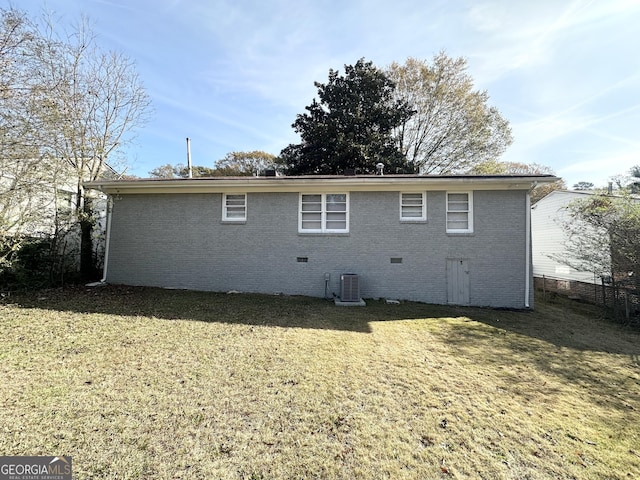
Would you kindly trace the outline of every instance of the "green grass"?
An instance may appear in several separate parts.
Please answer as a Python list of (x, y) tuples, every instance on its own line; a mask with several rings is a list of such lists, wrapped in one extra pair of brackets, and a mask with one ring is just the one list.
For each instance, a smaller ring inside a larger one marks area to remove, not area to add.
[(340, 308), (322, 300), (306, 298), (216, 294), (140, 288), (108, 287), (45, 292), (5, 298), (0, 307), (0, 455), (72, 455), (75, 478), (229, 479), (350, 478), (625, 479), (640, 477), (640, 333), (599, 319), (597, 309), (569, 302), (540, 303), (533, 313), (369, 301), (366, 308)]

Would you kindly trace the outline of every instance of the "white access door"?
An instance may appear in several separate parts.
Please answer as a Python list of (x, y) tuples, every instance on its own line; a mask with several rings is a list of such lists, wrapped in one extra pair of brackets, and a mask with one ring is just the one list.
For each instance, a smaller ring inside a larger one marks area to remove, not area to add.
[(468, 305), (470, 300), (469, 291), (469, 262), (465, 259), (447, 259), (447, 301), (449, 304)]

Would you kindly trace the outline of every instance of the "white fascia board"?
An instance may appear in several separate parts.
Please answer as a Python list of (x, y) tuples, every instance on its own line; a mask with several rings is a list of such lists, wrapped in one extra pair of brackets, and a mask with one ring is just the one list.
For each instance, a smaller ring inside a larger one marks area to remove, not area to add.
[(368, 191), (399, 191), (413, 189), (419, 189), (432, 191), (457, 189), (470, 190), (528, 190), (537, 184), (557, 181), (556, 177), (541, 176), (529, 177), (503, 177), (479, 176), (475, 177), (465, 176), (422, 177), (418, 176), (403, 177), (397, 176), (337, 177), (239, 177), (210, 179), (206, 178), (161, 180), (149, 179), (118, 181), (97, 181), (84, 183), (85, 188), (97, 189), (109, 194), (147, 194), (170, 193), (209, 193), (246, 192), (287, 192)]

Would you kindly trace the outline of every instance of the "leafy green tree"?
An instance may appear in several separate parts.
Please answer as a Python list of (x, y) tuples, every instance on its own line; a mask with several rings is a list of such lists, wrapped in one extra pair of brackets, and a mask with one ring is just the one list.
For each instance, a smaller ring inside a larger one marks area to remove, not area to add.
[(327, 83), (314, 82), (318, 92), (318, 101), (314, 98), (306, 113), (300, 114), (292, 126), (301, 138), (301, 143), (289, 145), (279, 154), (286, 173), (293, 175), (314, 174), (341, 174), (348, 168), (363, 174), (376, 173), (376, 163), (384, 163), (387, 173), (410, 169), (404, 156), (393, 142), (392, 131), (412, 115), (412, 111), (404, 101), (394, 99), (394, 84), (385, 74), (371, 63), (360, 59), (353, 65), (344, 65), (345, 73), (341, 76), (337, 70), (330, 69)]
[(489, 96), (487, 92), (475, 90), (472, 77), (467, 73), (467, 61), (462, 58), (450, 58), (443, 51), (434, 56), (432, 63), (408, 57), (404, 65), (393, 62), (387, 70), (387, 76), (396, 84), (395, 97), (398, 102), (406, 103), (416, 114), (406, 118), (394, 128), (394, 138), (398, 149), (422, 174), (442, 174), (461, 173), (482, 162), (498, 158), (513, 141), (508, 121), (504, 119), (496, 108), (488, 105)]
[[(489, 160), (478, 164), (471, 168), (467, 173), (475, 175), (555, 175), (555, 172), (550, 167), (534, 163), (529, 164), (517, 162), (503, 162), (495, 160)], [(566, 189), (566, 183), (562, 178), (552, 183), (543, 184), (535, 188), (531, 193), (531, 201), (532, 205), (553, 191)]]
[(575, 190), (582, 191), (589, 190), (593, 190), (595, 186), (592, 182), (581, 181), (574, 184), (572, 188)]
[(164, 164), (164, 165), (157, 167), (152, 170), (148, 172), (151, 178), (166, 179), (171, 179), (175, 178), (179, 176), (176, 172), (177, 167), (170, 164)]
[[(188, 165), (178, 164), (174, 165), (170, 164), (164, 164), (164, 165), (157, 167), (149, 172), (150, 177), (162, 179), (187, 178), (189, 177)], [(192, 166), (192, 177), (203, 177), (220, 176), (219, 172), (215, 169), (208, 167), (195, 165), (197, 166)]]
[(261, 173), (268, 169), (277, 169), (277, 157), (269, 153), (262, 151), (252, 151), (248, 152), (230, 152), (222, 159), (217, 161), (215, 165), (219, 175), (230, 176), (248, 176)]
[[(260, 151), (253, 151), (249, 152), (231, 152), (225, 155), (223, 159), (217, 161), (214, 168), (196, 165), (192, 166), (192, 177), (198, 177), (229, 176), (251, 176), (263, 172), (267, 169), (275, 169), (279, 166), (277, 162), (277, 157), (266, 152)], [(153, 178), (162, 178), (166, 179), (179, 178), (188, 178), (189, 174), (187, 165), (182, 164), (166, 164), (149, 171), (149, 175)]]
[[(192, 168), (192, 178), (203, 177), (207, 177), (218, 176), (219, 174), (216, 169), (204, 166), (194, 165)], [(189, 178), (189, 173), (188, 166), (181, 164), (177, 164), (175, 170), (176, 176), (183, 178)]]

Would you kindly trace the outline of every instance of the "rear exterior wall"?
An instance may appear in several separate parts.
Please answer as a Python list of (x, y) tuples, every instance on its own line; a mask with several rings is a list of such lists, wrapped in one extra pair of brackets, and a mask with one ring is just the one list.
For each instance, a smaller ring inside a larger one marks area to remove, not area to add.
[[(399, 192), (353, 192), (349, 194), (350, 217), (348, 234), (298, 234), (299, 193), (247, 193), (247, 222), (240, 224), (222, 223), (222, 194), (168, 194), (122, 195), (114, 197), (110, 238), (109, 260), (106, 280), (110, 283), (204, 290), (296, 294), (320, 297), (340, 294), (340, 275), (346, 273), (359, 274), (362, 298), (390, 298), (441, 304), (447, 304), (447, 259), (465, 259), (469, 266), (469, 297), (471, 305), (515, 308), (525, 308), (525, 251), (526, 191), (474, 191), (473, 196), (474, 234), (446, 234), (446, 192), (427, 192), (427, 221), (423, 223), (402, 223), (399, 219)], [(533, 293), (532, 276), (528, 285)], [(325, 290), (326, 273), (330, 279)]]

